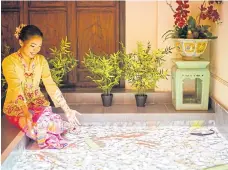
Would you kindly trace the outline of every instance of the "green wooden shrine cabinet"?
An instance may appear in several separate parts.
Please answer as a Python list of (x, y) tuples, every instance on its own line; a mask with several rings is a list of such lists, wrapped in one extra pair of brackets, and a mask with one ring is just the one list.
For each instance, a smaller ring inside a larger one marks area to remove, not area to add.
[(176, 110), (208, 110), (209, 95), (210, 79), (210, 73), (207, 67), (209, 65), (209, 61), (202, 60), (196, 61), (187, 61), (180, 59), (174, 59), (173, 61), (175, 64), (172, 69), (172, 102)]

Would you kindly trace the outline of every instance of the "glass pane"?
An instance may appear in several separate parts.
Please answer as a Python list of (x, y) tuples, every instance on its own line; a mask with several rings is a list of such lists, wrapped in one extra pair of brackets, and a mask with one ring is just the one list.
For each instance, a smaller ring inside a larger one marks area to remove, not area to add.
[(183, 84), (183, 104), (201, 104), (202, 94), (202, 80), (198, 78), (194, 79), (184, 79)]

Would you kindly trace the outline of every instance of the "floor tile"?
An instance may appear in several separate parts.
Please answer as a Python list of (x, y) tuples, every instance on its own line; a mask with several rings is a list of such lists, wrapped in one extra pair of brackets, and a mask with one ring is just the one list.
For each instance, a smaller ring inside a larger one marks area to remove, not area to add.
[[(80, 127), (77, 133), (67, 133), (64, 137), (70, 141), (70, 145), (64, 149), (58, 150), (53, 150), (47, 149), (41, 150), (37, 150), (35, 145), (27, 149), (21, 156), (19, 160), (15, 163), (14, 170), (23, 169), (31, 169), (35, 170), (42, 169), (65, 169), (90, 170), (107, 169), (118, 170), (122, 169), (135, 170), (149, 170), (153, 169), (157, 170), (164, 169), (175, 170), (179, 169), (184, 170), (193, 170), (206, 168), (221, 164), (228, 164), (228, 142), (219, 132), (215, 126), (207, 127), (207, 126), (196, 129), (194, 129), (188, 126), (164, 126), (150, 125), (144, 122), (117, 122), (113, 123), (103, 123), (95, 125), (88, 124)], [(216, 132), (212, 135), (200, 136), (191, 135), (192, 130), (198, 130), (198, 132), (207, 131), (205, 130), (212, 129)]]

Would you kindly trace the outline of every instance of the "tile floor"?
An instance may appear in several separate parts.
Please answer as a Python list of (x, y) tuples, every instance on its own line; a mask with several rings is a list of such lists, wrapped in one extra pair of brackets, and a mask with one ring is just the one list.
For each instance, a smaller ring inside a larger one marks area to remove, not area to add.
[[(23, 153), (13, 168), (15, 170), (31, 170), (29, 169), (38, 170), (48, 170), (52, 169), (57, 170), (135, 170), (195, 170), (202, 169), (228, 163), (228, 141), (222, 134), (218, 132), (217, 128), (210, 124), (206, 126), (200, 127), (200, 124), (196, 122), (189, 122), (184, 125), (180, 121), (175, 123), (173, 121), (172, 126), (163, 126), (159, 125), (159, 122), (119, 122), (111, 123), (107, 122), (91, 124), (85, 124), (78, 129), (78, 131), (69, 133), (65, 135), (71, 144), (67, 148), (60, 150), (39, 150), (34, 142)], [(195, 136), (190, 134), (194, 129), (201, 130), (213, 129), (216, 133), (206, 136)]]

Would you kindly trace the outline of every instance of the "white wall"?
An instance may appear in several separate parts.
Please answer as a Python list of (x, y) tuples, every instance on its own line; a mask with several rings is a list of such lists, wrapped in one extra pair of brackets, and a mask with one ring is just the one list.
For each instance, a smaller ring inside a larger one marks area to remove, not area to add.
[(223, 23), (221, 25), (214, 27), (216, 35), (217, 33), (218, 39), (212, 41), (211, 48), (211, 54), (210, 58), (211, 62), (210, 66), (210, 70), (212, 74), (211, 79), (211, 96), (228, 109), (228, 11), (227, 13), (228, 7), (228, 3), (227, 1), (223, 1), (220, 12)]

